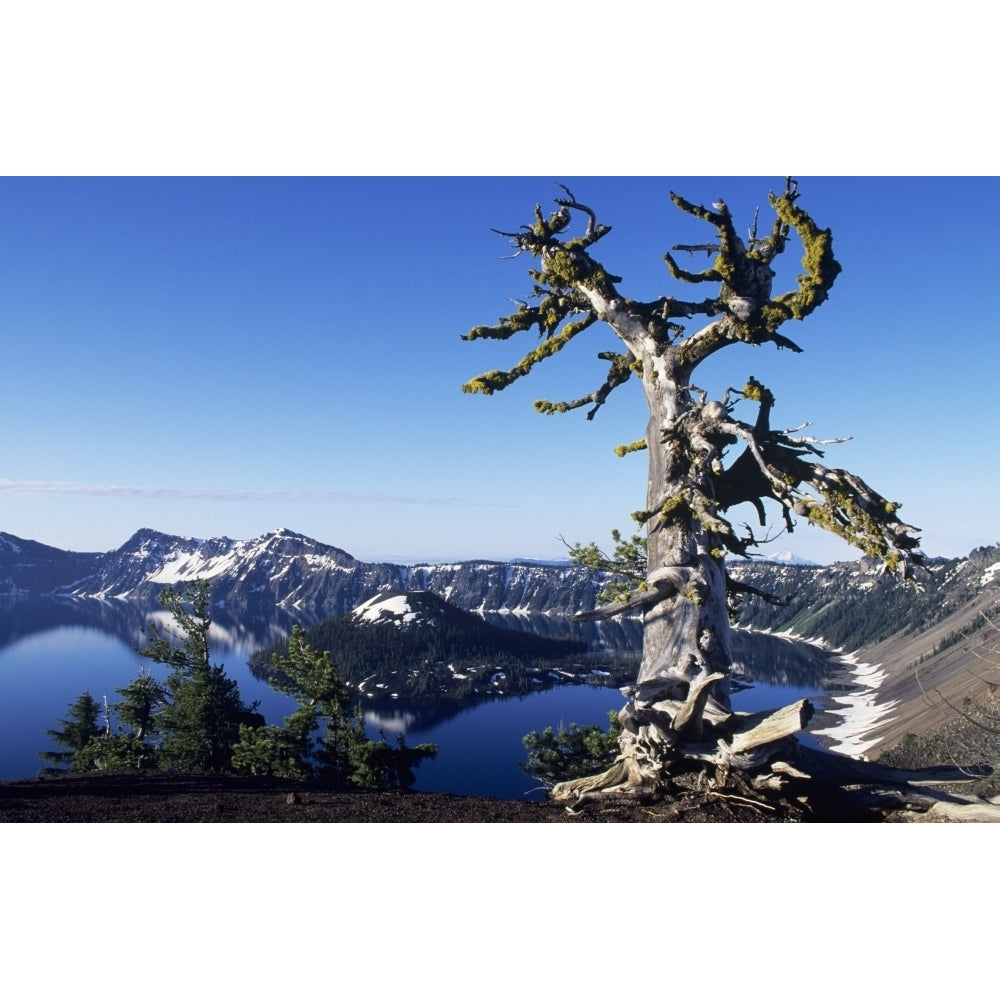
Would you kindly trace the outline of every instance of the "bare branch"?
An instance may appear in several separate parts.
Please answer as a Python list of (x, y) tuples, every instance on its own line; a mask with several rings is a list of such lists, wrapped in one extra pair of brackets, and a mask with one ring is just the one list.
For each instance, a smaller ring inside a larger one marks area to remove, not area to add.
[(546, 400), (538, 400), (533, 404), (536, 411), (545, 414), (563, 413), (593, 403), (593, 407), (587, 414), (587, 419), (592, 420), (611, 392), (631, 379), (634, 373), (633, 365), (636, 359), (630, 352), (623, 354), (611, 352), (603, 352), (597, 357), (611, 362), (608, 376), (603, 384), (591, 393), (571, 401), (553, 403)]
[(663, 567), (647, 575), (642, 587), (631, 591), (628, 597), (598, 607), (590, 611), (577, 612), (573, 617), (574, 622), (590, 622), (607, 620), (637, 608), (645, 608), (659, 603), (666, 597), (681, 590), (689, 581), (690, 573), (683, 567)]
[(568, 187), (560, 182), (559, 186), (567, 193), (567, 199), (555, 199), (556, 203), (562, 207), (579, 211), (585, 214), (588, 218), (588, 224), (582, 241), (584, 245), (588, 246), (610, 232), (610, 227), (597, 224), (595, 213), (588, 207), (578, 202)]

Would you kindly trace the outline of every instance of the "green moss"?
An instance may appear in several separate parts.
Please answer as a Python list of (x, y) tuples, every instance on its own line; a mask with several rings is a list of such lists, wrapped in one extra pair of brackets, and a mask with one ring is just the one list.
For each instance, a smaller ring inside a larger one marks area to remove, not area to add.
[[(528, 374), (535, 365), (558, 352), (588, 324), (582, 322), (567, 324), (558, 335), (548, 337), (522, 359), (514, 368), (506, 372), (495, 370), (485, 373), (462, 386), (462, 392), (477, 393), (489, 395), (504, 388), (518, 379)], [(556, 412), (544, 409), (540, 412)]]
[(554, 403), (544, 400), (538, 400), (533, 403), (533, 408), (538, 412), (547, 415), (551, 415), (557, 413), (566, 413), (571, 408), (565, 403)]
[(667, 499), (658, 510), (657, 513), (661, 521), (665, 522), (676, 516), (678, 511), (685, 510), (689, 516), (689, 511), (687, 499), (683, 494), (679, 493)]
[(713, 269), (719, 276), (722, 281), (728, 284), (732, 284), (737, 278), (737, 267), (735, 263), (728, 255), (724, 255), (720, 253), (715, 260)]
[(741, 391), (742, 395), (747, 399), (758, 402), (764, 403), (769, 407), (774, 405), (775, 397), (768, 388), (751, 376), (748, 381)]
[(505, 373), (498, 370), (494, 370), (483, 374), (462, 385), (462, 391), (466, 393), (477, 393), (485, 395), (490, 395), (506, 386)]
[(648, 447), (645, 439), (639, 439), (629, 444), (616, 446), (614, 450), (615, 454), (619, 457), (623, 457), (628, 454), (638, 451), (644, 450)]
[(804, 250), (802, 261), (804, 273), (798, 277), (799, 292), (787, 294), (774, 301), (779, 305), (786, 307), (794, 318), (801, 320), (823, 302), (841, 269), (833, 254), (833, 243), (831, 229), (820, 229), (806, 212), (795, 205), (793, 195), (787, 192), (779, 197), (771, 196), (771, 203), (779, 219), (787, 225), (795, 228), (801, 238)]
[(610, 278), (606, 271), (585, 253), (560, 246), (556, 249), (545, 254), (543, 261), (544, 277), (547, 284), (555, 289), (572, 287), (576, 285), (597, 290), (606, 288), (610, 283)]
[(890, 569), (895, 569), (898, 564), (899, 557), (886, 538), (883, 523), (860, 505), (853, 496), (841, 491), (827, 490), (822, 503), (816, 502), (805, 505), (805, 514), (811, 522), (841, 537), (870, 557), (883, 560)]

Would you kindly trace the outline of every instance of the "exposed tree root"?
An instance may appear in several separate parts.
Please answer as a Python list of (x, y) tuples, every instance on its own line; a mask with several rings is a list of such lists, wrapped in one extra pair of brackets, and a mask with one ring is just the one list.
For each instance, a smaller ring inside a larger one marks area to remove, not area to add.
[(738, 795), (709, 791), (707, 794), (711, 797), (716, 798), (735, 803), (752, 808), (759, 811), (767, 810), (772, 812), (776, 809), (775, 805)]
[[(684, 703), (660, 701), (650, 708), (634, 710), (633, 717), (644, 722), (634, 733), (626, 729), (621, 739), (621, 753), (606, 772), (557, 784), (550, 793), (551, 800), (567, 803), (567, 811), (573, 815), (589, 804), (613, 801), (652, 802), (672, 795), (682, 774), (688, 774), (688, 792), (763, 814), (780, 814), (792, 819), (844, 819), (882, 817), (895, 813), (941, 821), (1000, 822), (1000, 797), (991, 801), (946, 791), (938, 786), (973, 780), (966, 768), (940, 767), (911, 771), (888, 767), (806, 747), (794, 737), (808, 723), (813, 707), (805, 700), (772, 712), (749, 715), (730, 714), (723, 722), (709, 722), (705, 714), (707, 685), (697, 685)], [(700, 769), (696, 788), (689, 785), (694, 767)], [(692, 724), (697, 714), (703, 725)]]

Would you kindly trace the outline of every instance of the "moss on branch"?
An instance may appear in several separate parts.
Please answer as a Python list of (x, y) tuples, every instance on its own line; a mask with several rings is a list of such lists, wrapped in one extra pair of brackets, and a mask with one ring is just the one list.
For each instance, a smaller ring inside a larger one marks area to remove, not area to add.
[[(658, 425), (676, 428), (652, 445), (669, 454), (667, 482), (656, 484), (660, 496), (634, 518), (652, 530), (682, 521), (706, 531), (713, 556), (724, 548), (743, 554), (758, 543), (752, 537), (740, 538), (720, 513), (739, 503), (751, 503), (764, 525), (764, 499), (777, 501), (789, 531), (794, 513), (841, 536), (861, 550), (894, 566), (905, 561), (918, 542), (914, 530), (898, 521), (897, 505), (878, 496), (862, 481), (840, 470), (829, 471), (811, 459), (822, 454), (809, 440), (770, 430), (769, 416), (775, 398), (769, 389), (751, 376), (742, 390), (728, 390), (724, 402), (693, 404), (692, 375), (699, 364), (731, 343), (770, 344), (797, 352), (802, 348), (777, 331), (788, 320), (805, 318), (826, 299), (841, 269), (834, 256), (832, 235), (797, 205), (798, 186), (789, 178), (781, 195), (768, 195), (775, 218), (769, 233), (758, 239), (755, 216), (746, 244), (736, 232), (729, 208), (721, 200), (709, 209), (670, 193), (676, 208), (714, 228), (712, 241), (696, 246), (677, 245), (674, 250), (709, 253), (712, 263), (702, 271), (684, 271), (669, 252), (664, 258), (672, 278), (688, 283), (718, 283), (716, 294), (696, 304), (665, 295), (646, 303), (620, 296), (616, 286), (622, 280), (589, 255), (591, 246), (611, 230), (567, 190), (548, 217), (535, 205), (534, 221), (508, 236), (517, 252), (531, 255), (532, 306), (526, 302), (492, 326), (475, 326), (463, 339), (508, 339), (515, 334), (535, 329), (541, 341), (511, 369), (488, 371), (464, 384), (463, 391), (491, 395), (526, 375), (599, 320), (607, 323), (626, 349), (597, 355), (610, 363), (603, 384), (576, 399), (535, 401), (535, 411), (549, 415), (584, 408), (591, 420), (613, 391), (636, 375), (643, 376)], [(795, 290), (772, 294), (773, 260), (784, 251), (794, 229), (804, 250)], [(760, 406), (755, 425), (731, 418), (730, 391)], [(698, 314), (713, 317), (702, 329), (688, 335), (673, 319)], [(727, 448), (742, 438), (748, 447), (732, 461), (724, 461)], [(646, 448), (645, 440), (616, 447), (618, 456)], [(568, 236), (570, 225), (583, 220), (582, 232)]]
[(647, 449), (647, 442), (643, 439), (639, 439), (628, 444), (616, 446), (614, 450), (615, 454), (619, 457), (623, 457), (628, 454)]
[(559, 333), (544, 340), (509, 371), (492, 370), (471, 380), (461, 387), (463, 392), (490, 395), (529, 373), (535, 365), (557, 353), (578, 334), (594, 322), (596, 317), (589, 315), (578, 321), (566, 324)]

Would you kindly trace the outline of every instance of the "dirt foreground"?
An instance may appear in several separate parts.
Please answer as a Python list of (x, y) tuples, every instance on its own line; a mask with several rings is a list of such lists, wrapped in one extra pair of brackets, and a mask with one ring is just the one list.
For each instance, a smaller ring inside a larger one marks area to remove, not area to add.
[(469, 797), (449, 794), (399, 791), (334, 791), (303, 783), (257, 778), (216, 775), (134, 774), (71, 775), (0, 783), (0, 822), (11, 823), (546, 823), (769, 822), (880, 821), (885, 817), (872, 813), (805, 816), (736, 794), (691, 790), (655, 803), (615, 802), (588, 805), (574, 816), (563, 805)]

